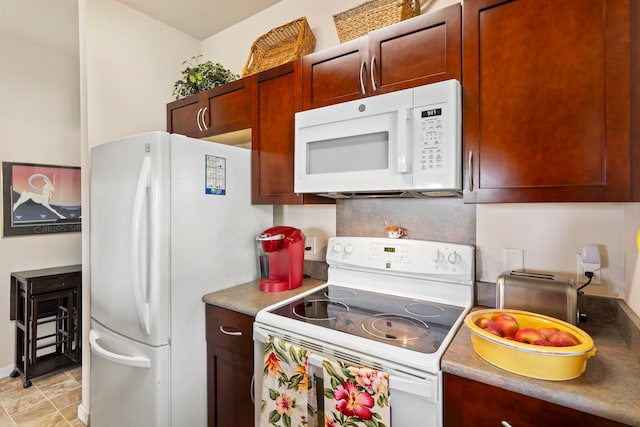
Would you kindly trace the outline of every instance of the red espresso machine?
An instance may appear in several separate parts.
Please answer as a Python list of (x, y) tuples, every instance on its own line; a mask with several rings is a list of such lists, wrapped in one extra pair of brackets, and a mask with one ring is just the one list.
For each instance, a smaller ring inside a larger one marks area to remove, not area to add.
[(276, 292), (293, 289), (301, 286), (303, 280), (304, 252), (305, 237), (302, 231), (293, 227), (285, 226), (276, 226), (263, 231), (256, 239), (257, 246), (258, 266), (260, 281), (260, 291), (265, 292)]

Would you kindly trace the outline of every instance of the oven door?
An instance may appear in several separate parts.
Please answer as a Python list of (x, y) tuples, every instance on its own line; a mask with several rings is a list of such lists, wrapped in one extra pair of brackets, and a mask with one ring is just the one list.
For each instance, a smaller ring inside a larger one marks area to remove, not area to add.
[[(420, 371), (390, 362), (378, 360), (373, 356), (357, 353), (349, 349), (336, 348), (329, 344), (305, 337), (292, 336), (290, 333), (265, 325), (254, 323), (254, 366), (255, 426), (266, 427), (260, 425), (260, 419), (262, 403), (262, 374), (264, 370), (264, 345), (269, 335), (275, 336), (299, 347), (307, 349), (312, 353), (307, 362), (316, 368), (316, 372), (322, 372), (322, 361), (326, 358), (383, 371), (389, 373), (389, 400), (391, 408), (391, 427), (442, 427), (442, 377), (441, 372), (434, 374)], [(323, 393), (318, 389), (318, 399), (323, 399)], [(318, 425), (324, 425), (324, 420), (319, 420)], [(321, 382), (321, 378), (316, 375), (316, 380)], [(319, 408), (323, 402), (317, 402)]]

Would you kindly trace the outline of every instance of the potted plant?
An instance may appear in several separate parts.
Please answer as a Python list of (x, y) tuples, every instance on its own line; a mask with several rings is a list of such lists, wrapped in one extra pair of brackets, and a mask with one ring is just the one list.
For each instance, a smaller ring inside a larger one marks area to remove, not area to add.
[(239, 79), (239, 75), (233, 73), (220, 64), (209, 61), (200, 64), (200, 59), (203, 55), (196, 55), (189, 60), (182, 62), (188, 66), (182, 72), (182, 79), (175, 82), (173, 89), (172, 94), (177, 100), (218, 86)]

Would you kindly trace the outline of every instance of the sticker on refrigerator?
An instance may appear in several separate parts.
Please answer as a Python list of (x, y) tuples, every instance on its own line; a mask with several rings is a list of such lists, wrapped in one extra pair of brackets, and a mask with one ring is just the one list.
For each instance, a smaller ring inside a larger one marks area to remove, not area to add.
[(205, 194), (222, 195), (226, 195), (226, 158), (210, 155), (206, 155), (206, 173)]

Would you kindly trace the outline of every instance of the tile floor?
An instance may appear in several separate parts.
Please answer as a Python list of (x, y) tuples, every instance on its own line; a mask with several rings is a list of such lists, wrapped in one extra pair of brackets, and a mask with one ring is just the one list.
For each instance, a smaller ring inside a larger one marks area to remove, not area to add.
[(26, 389), (22, 387), (22, 377), (14, 378), (0, 378), (0, 427), (86, 427), (77, 417), (77, 409), (82, 399), (81, 386), (81, 367), (79, 367), (49, 376), (32, 379), (32, 385)]

